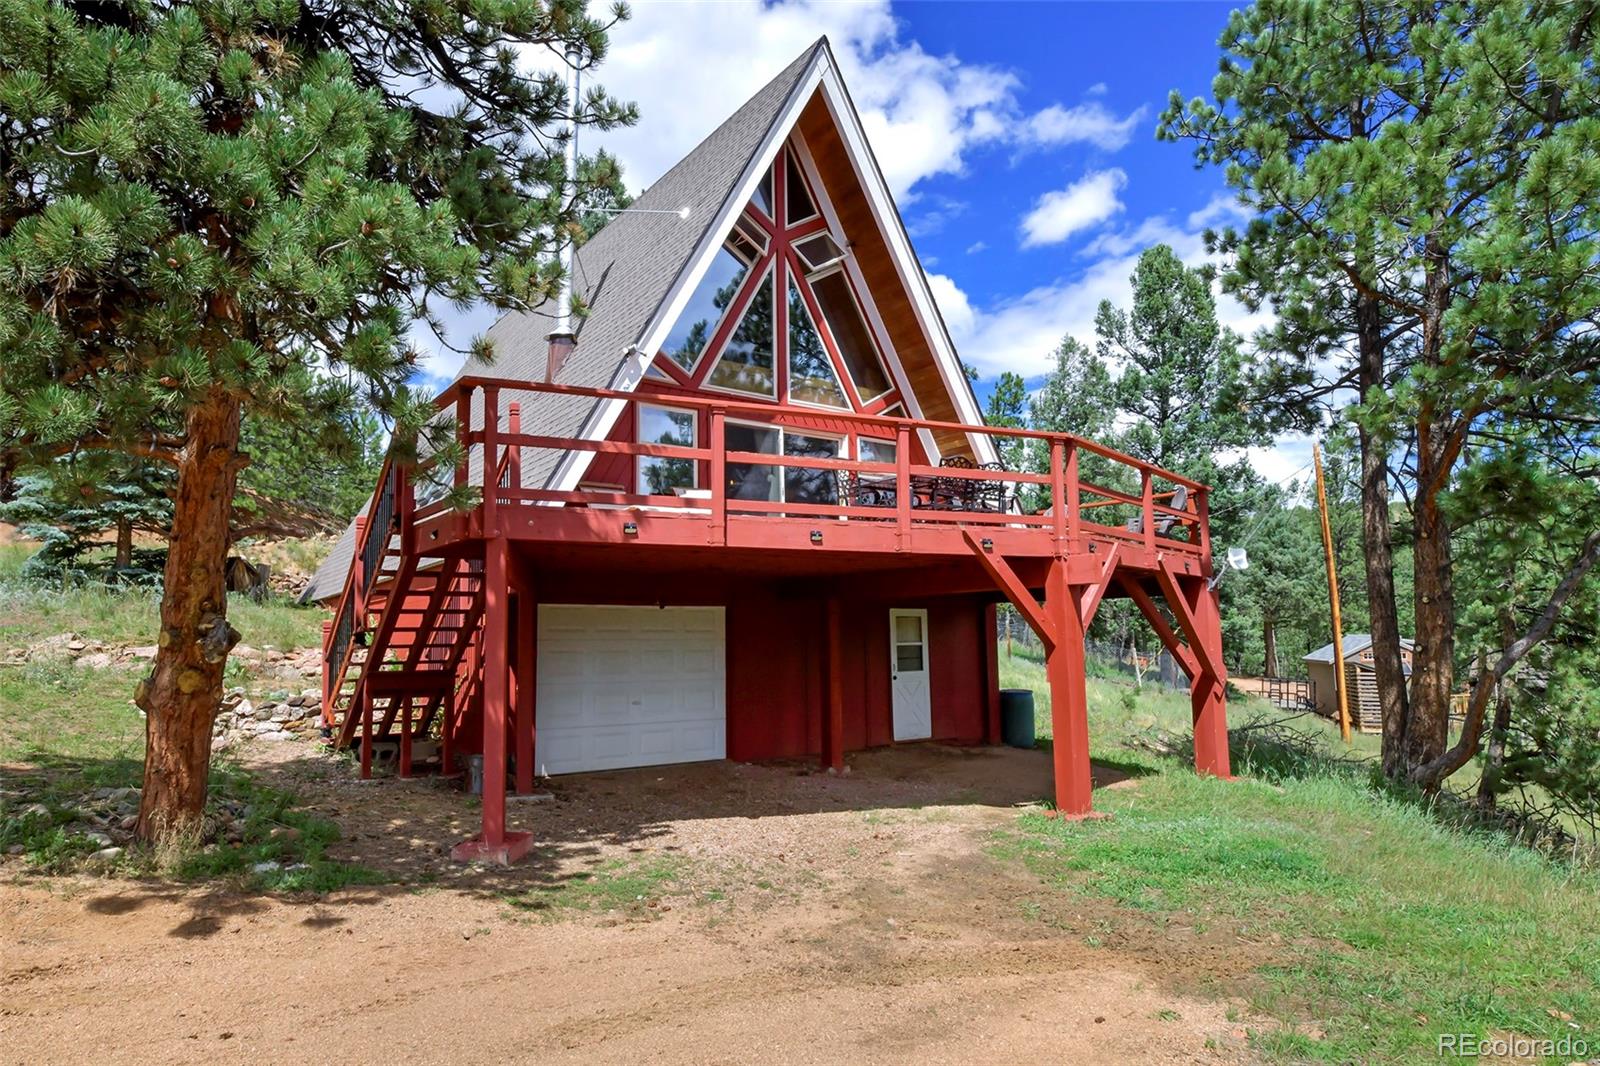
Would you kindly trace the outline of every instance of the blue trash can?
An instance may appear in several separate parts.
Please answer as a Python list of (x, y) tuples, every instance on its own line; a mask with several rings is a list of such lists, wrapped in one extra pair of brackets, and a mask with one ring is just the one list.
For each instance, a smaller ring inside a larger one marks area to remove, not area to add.
[(1031, 749), (1035, 747), (1035, 725), (1034, 692), (1028, 689), (1001, 689), (1000, 697), (1001, 737), (1006, 745), (1020, 748)]

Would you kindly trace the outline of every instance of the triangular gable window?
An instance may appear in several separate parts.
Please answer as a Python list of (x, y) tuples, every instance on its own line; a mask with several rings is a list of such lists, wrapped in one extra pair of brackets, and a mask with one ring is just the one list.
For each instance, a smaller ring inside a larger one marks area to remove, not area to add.
[(694, 291), (662, 349), (665, 355), (686, 371), (692, 371), (705, 348), (711, 340), (724, 313), (736, 294), (749, 269), (749, 263), (734, 252), (735, 241), (730, 240), (719, 251), (700, 283)]
[(789, 399), (796, 402), (842, 408), (848, 408), (849, 404), (834, 369), (832, 361), (812, 320), (804, 299), (791, 278), (789, 285), (788, 306), (788, 351)]
[(688, 386), (735, 393), (751, 398), (847, 410), (854, 404), (877, 406), (897, 400), (878, 345), (852, 292), (850, 250), (822, 213), (822, 203), (794, 149), (786, 144), (760, 181), (751, 200), (734, 219), (722, 245), (661, 350), (659, 373), (685, 371)]
[(770, 272), (765, 274), (751, 296), (742, 318), (724, 346), (721, 356), (706, 379), (708, 387), (730, 390), (765, 397), (776, 397), (773, 338), (774, 334), (772, 280)]
[(785, 153), (786, 177), (786, 220), (788, 225), (792, 226), (817, 216), (817, 209), (798, 167), (792, 153)]
[(770, 169), (762, 175), (752, 200), (752, 205), (769, 219), (775, 217), (773, 206), (773, 184), (772, 173)]

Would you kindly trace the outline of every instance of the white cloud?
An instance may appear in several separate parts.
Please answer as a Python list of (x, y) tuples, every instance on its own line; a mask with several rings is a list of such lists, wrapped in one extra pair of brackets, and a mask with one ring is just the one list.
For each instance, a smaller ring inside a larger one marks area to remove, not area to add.
[(974, 242), (966, 248), (966, 254), (971, 255), (977, 254), (987, 249), (987, 243), (981, 239)]
[(1118, 167), (1106, 170), (1090, 172), (1066, 188), (1045, 193), (1022, 221), (1022, 246), (1026, 248), (1061, 242), (1073, 234), (1101, 223), (1122, 210), (1124, 206), (1117, 194), (1126, 184), (1128, 175)]
[[(1039, 146), (1057, 146), (1072, 143), (1089, 143), (1108, 151), (1118, 151), (1130, 141), (1134, 129), (1147, 113), (1147, 108), (1141, 106), (1128, 115), (1118, 118), (1096, 99), (1068, 108), (1057, 104), (1046, 108), (1032, 116), (1024, 128), (1024, 142)], [(1089, 91), (1105, 91), (1102, 83)]]
[[(905, 38), (887, 0), (865, 0), (848, 4), (809, 0), (764, 3), (752, 0), (692, 5), (651, 0), (632, 5), (633, 17), (612, 30), (609, 56), (594, 74), (595, 81), (617, 98), (639, 102), (642, 117), (635, 128), (585, 136), (584, 148), (602, 144), (621, 158), (627, 183), (636, 191), (652, 182), (823, 33), (827, 34), (884, 175), (897, 199), (914, 200), (917, 183), (934, 175), (963, 173), (969, 150), (988, 143), (1043, 148), (1083, 141), (1111, 150), (1123, 146), (1145, 109), (1119, 119), (1098, 101), (1028, 113), (1018, 103), (1019, 80), (1009, 69), (929, 53), (917, 41)], [(554, 57), (532, 52), (529, 63), (550, 69)]]
[(1231, 224), (1239, 224), (1250, 219), (1250, 214), (1234, 195), (1227, 193), (1218, 193), (1211, 198), (1206, 205), (1188, 215), (1187, 224), (1190, 229), (1203, 231), (1205, 229)]

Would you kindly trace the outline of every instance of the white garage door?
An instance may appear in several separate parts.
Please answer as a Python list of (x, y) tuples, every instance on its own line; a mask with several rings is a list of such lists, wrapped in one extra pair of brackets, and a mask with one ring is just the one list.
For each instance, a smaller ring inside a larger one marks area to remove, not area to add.
[(725, 659), (724, 610), (719, 607), (625, 607), (541, 605), (538, 610), (537, 724), (535, 765), (543, 775), (725, 758)]

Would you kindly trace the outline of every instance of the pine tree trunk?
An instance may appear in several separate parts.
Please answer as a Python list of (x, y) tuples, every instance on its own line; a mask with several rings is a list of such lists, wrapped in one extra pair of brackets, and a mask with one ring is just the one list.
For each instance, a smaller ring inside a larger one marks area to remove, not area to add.
[[(1482, 811), (1491, 812), (1497, 807), (1498, 785), (1503, 773), (1511, 715), (1510, 683), (1502, 682), (1497, 697), (1496, 708), (1492, 723), (1484, 770), (1480, 779), (1477, 796), (1477, 805)], [(1481, 679), (1479, 683), (1487, 683), (1487, 679)]]
[[(1413, 668), (1408, 701), (1409, 714), (1404, 741), (1404, 761), (1408, 774), (1442, 756), (1449, 745), (1449, 707), (1454, 667), (1454, 603), (1452, 579), (1451, 532), (1439, 510), (1436, 496), (1418, 498), (1414, 552), (1416, 630)], [(1416, 780), (1417, 784), (1430, 789), (1437, 785), (1436, 781)], [(1419, 481), (1428, 465), (1424, 463), (1419, 471)]]
[(114, 564), (117, 569), (125, 569), (131, 565), (132, 555), (132, 523), (127, 517), (118, 517), (116, 527), (117, 533), (115, 549), (115, 559)]
[(1267, 677), (1276, 677), (1276, 671), (1274, 667), (1276, 662), (1275, 622), (1271, 614), (1265, 614), (1263, 620), (1264, 657), (1263, 670), (1263, 675)]
[[(1403, 751), (1407, 710), (1407, 695), (1393, 573), (1393, 554), (1390, 515), (1390, 485), (1385, 441), (1362, 424), (1359, 428), (1361, 471), (1362, 540), (1366, 558), (1365, 574), (1369, 611), (1375, 681), (1383, 728), (1382, 763), (1384, 774), (1392, 779), (1403, 773)], [(1357, 329), (1360, 394), (1364, 401), (1374, 391), (1383, 390), (1385, 353), (1381, 312), (1374, 298), (1357, 297)]]
[(147, 714), (147, 743), (143, 792), (137, 832), (141, 839), (152, 840), (198, 829), (205, 809), (212, 723), (221, 696), (225, 658), (239, 636), (226, 622), (225, 566), (229, 542), (229, 520), (239, 462), (240, 406), (221, 389), (214, 389), (189, 414), (186, 425), (186, 444), (180, 463), (160, 613), (161, 625), (153, 671), (140, 685), (135, 700)]

